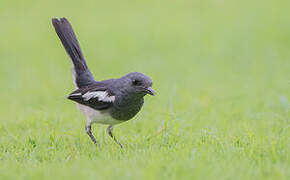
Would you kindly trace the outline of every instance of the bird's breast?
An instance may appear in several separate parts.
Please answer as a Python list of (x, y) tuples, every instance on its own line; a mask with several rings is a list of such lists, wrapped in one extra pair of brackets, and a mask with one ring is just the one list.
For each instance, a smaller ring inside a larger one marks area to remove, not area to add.
[(112, 108), (110, 111), (111, 116), (115, 119), (120, 120), (126, 121), (132, 118), (140, 111), (142, 107), (144, 102), (144, 98), (142, 97), (132, 97), (127, 96), (120, 98), (116, 98), (116, 99)]

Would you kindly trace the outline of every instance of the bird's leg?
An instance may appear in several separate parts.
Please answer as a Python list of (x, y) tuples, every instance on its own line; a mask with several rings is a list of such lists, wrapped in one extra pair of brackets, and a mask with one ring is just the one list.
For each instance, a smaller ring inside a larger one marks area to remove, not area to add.
[(94, 143), (95, 144), (97, 144), (97, 142), (93, 135), (91, 131), (91, 124), (93, 123), (89, 122), (88, 122), (86, 126), (86, 132)]
[(112, 139), (117, 143), (119, 144), (121, 148), (123, 148), (122, 144), (116, 139), (112, 132), (113, 128), (112, 124), (111, 126), (110, 124), (107, 129), (107, 132)]

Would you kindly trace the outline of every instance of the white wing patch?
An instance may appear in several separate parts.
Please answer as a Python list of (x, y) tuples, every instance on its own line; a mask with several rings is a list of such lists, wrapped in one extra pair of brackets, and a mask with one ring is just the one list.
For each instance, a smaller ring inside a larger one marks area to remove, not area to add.
[(83, 94), (80, 93), (76, 93), (74, 94), (69, 95), (71, 96), (79, 96)]
[(90, 92), (90, 91), (81, 96), (85, 99), (83, 100), (87, 101), (91, 99), (91, 98), (95, 98), (97, 97), (99, 101), (108, 102), (114, 102), (115, 98), (115, 96), (109, 96), (107, 92), (105, 91), (94, 91)]

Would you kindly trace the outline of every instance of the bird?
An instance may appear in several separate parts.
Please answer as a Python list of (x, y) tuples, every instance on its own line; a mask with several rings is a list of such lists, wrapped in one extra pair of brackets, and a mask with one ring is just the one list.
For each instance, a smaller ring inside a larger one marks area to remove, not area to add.
[(72, 63), (72, 69), (73, 81), (75, 90), (67, 96), (68, 99), (76, 102), (78, 108), (84, 115), (87, 121), (85, 129), (88, 135), (94, 144), (98, 144), (92, 132), (92, 124), (96, 123), (108, 125), (107, 130), (108, 135), (122, 148), (124, 147), (116, 138), (113, 134), (113, 129), (115, 125), (125, 122), (133, 118), (141, 109), (144, 103), (144, 96), (148, 94), (154, 96), (155, 92), (152, 87), (152, 81), (150, 77), (140, 72), (131, 72), (119, 78), (114, 78), (106, 80), (97, 81), (89, 69), (74, 31), (69, 21), (64, 17), (62, 18), (52, 18), (52, 24), (66, 52), (70, 58)]

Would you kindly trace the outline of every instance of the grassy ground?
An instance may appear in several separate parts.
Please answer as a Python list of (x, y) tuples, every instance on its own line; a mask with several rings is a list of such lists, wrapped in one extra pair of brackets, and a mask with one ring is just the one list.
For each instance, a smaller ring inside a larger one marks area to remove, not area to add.
[[(0, 2), (1, 39), (0, 52), (0, 84), (1, 88), (0, 115), (0, 179), (138, 179), (290, 179), (289, 141), (290, 131), (290, 41), (289, 1), (233, 1), (225, 0), (189, 1), (94, 1), (55, 1), (16, 0)], [(94, 125), (93, 130), (100, 144), (100, 149), (94, 146), (84, 131), (85, 119), (72, 102), (64, 99), (73, 89), (70, 71), (70, 62), (49, 21), (52, 16), (66, 16), (72, 23), (77, 33), (88, 63), (97, 80), (121, 76), (132, 71), (141, 71), (152, 77), (158, 95), (154, 97), (146, 97), (145, 107), (134, 119), (115, 128), (115, 134), (126, 147), (122, 150), (107, 136), (103, 125)]]

